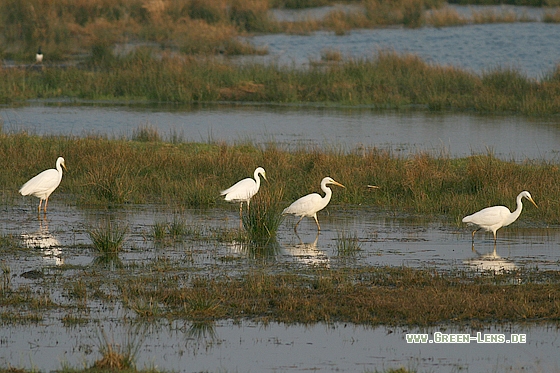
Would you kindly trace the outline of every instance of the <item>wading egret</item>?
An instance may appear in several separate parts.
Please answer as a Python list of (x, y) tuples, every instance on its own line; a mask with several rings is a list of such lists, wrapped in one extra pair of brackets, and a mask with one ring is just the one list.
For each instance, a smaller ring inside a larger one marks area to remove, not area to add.
[(522, 204), (522, 198), (525, 197), (538, 208), (538, 207), (532, 198), (529, 192), (523, 190), (517, 197), (517, 209), (512, 213), (506, 206), (494, 206), (483, 209), (471, 215), (467, 216), (462, 219), (462, 222), (472, 225), (478, 226), (478, 228), (472, 232), (472, 240), (474, 243), (474, 237), (476, 232), (481, 229), (485, 229), (487, 231), (492, 231), (494, 236), (494, 241), (496, 244), (496, 234), (497, 230), (512, 223), (517, 220), (521, 213), (523, 205)]
[(327, 185), (331, 184), (339, 186), (344, 188), (344, 185), (341, 184), (329, 177), (325, 177), (321, 183), (321, 189), (325, 192), (325, 196), (323, 197), (316, 193), (309, 194), (300, 198), (283, 210), (282, 214), (291, 214), (296, 216), (300, 216), (300, 218), (294, 227), (294, 230), (297, 234), (297, 227), (298, 225), (304, 217), (314, 217), (319, 232), (321, 230), (316, 213), (326, 207), (330, 201), (332, 194), (332, 190)]
[(43, 59), (43, 54), (41, 50), (41, 47), (39, 47), (36, 55), (36, 63), (42, 63)]
[(41, 199), (37, 210), (40, 212), (42, 201), (45, 200), (44, 211), (46, 213), (49, 195), (59, 186), (62, 179), (63, 172), (62, 167), (66, 169), (65, 162), (63, 157), (58, 157), (56, 164), (56, 169), (49, 169), (40, 173), (31, 179), (22, 186), (18, 192), (24, 196), (31, 195)]
[(225, 196), (225, 201), (234, 202), (240, 202), (240, 219), (242, 216), (242, 208), (243, 202), (247, 202), (247, 207), (249, 210), (250, 200), (259, 190), (260, 186), (260, 174), (266, 181), (266, 172), (262, 167), (258, 167), (254, 172), (254, 179), (251, 178), (247, 178), (239, 181), (229, 188), (221, 191), (221, 195)]

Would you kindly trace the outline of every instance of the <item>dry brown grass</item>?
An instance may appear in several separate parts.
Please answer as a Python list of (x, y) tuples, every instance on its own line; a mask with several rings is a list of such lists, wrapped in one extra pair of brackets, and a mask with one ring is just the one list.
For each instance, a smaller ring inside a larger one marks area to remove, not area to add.
[(449, 7), (444, 7), (440, 9), (434, 9), (427, 13), (426, 18), (426, 24), (436, 27), (458, 26), (468, 24), (470, 20), (460, 15), (456, 10)]

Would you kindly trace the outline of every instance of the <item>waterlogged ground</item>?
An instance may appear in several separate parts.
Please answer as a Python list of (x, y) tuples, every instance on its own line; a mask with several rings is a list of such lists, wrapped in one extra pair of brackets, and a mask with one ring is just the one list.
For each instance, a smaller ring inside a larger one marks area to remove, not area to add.
[[(261, 265), (281, 271), (310, 266), (330, 267), (374, 265), (407, 266), (443, 271), (464, 270), (476, 273), (486, 270), (499, 271), (520, 267), (560, 270), (559, 227), (529, 226), (521, 219), (512, 226), (501, 230), (495, 253), (491, 235), (480, 234), (472, 251), (470, 229), (448, 222), (424, 219), (359, 208), (330, 207), (319, 215), (323, 230), (317, 237), (315, 222), (304, 220), (299, 227), (299, 236), (292, 231), (294, 220), (287, 218), (278, 233), (277, 250), (257, 259), (240, 243), (188, 238), (179, 243), (157, 244), (152, 235), (154, 223), (171, 221), (179, 216), (199, 232), (210, 236), (214, 231), (239, 227), (237, 206), (223, 204), (215, 209), (174, 212), (160, 206), (136, 206), (112, 211), (78, 208), (65, 204), (62, 196), (54, 196), (50, 204), (47, 220), (37, 219), (34, 200), (24, 198), (4, 207), (1, 222), (2, 234), (16, 236), (22, 249), (3, 255), (2, 269), (10, 268), (10, 287), (28, 286), (36, 290), (46, 285), (35, 274), (56, 272), (58, 266), (65, 264), (74, 271), (95, 266), (95, 257), (86, 230), (104, 223), (108, 217), (130, 228), (124, 251), (118, 256), (123, 265), (146, 264), (164, 258), (185, 271), (198, 271), (212, 276), (233, 275)], [(263, 372), (293, 372), (317, 369), (321, 371), (370, 371), (402, 367), (426, 371), (454, 372), (463, 369), (472, 372), (523, 370), (558, 371), (558, 331), (556, 327), (512, 325), (481, 329), (465, 326), (460, 329), (443, 327), (427, 329), (355, 326), (350, 324), (320, 324), (305, 326), (275, 324), (233, 323), (226, 320), (214, 323), (193, 324), (189, 322), (136, 322), (134, 313), (121, 307), (118, 302), (107, 305), (88, 302), (87, 322), (71, 326), (62, 322), (65, 311), (46, 311), (41, 322), (4, 323), (0, 328), (0, 365), (31, 368), (47, 371), (60, 368), (65, 364), (76, 367), (89, 366), (97, 359), (104, 340), (124, 346), (130, 344), (138, 347), (137, 367), (157, 367), (162, 370), (182, 372), (216, 371)], [(501, 333), (508, 339), (511, 334), (526, 334), (525, 344), (485, 344), (474, 342), (467, 344), (406, 344), (407, 333), (428, 333), (431, 339), (435, 332), (452, 333)], [(344, 255), (336, 248), (342, 234), (357, 239), (360, 251)], [(111, 268), (100, 269), (111, 275)]]

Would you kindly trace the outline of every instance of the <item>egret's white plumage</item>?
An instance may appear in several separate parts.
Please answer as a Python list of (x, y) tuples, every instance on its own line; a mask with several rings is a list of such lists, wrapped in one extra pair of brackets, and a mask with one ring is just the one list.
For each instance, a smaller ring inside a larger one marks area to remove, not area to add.
[(294, 227), (295, 232), (298, 225), (304, 217), (314, 217), (318, 230), (321, 230), (316, 213), (326, 207), (330, 201), (332, 194), (332, 190), (327, 185), (331, 184), (343, 187), (345, 186), (341, 184), (329, 177), (325, 177), (321, 183), (321, 188), (325, 193), (324, 197), (316, 193), (309, 194), (300, 198), (283, 210), (282, 214), (290, 214), (301, 217), (300, 218)]
[(512, 223), (517, 220), (521, 213), (523, 205), (522, 204), (522, 198), (526, 198), (538, 208), (538, 207), (532, 198), (529, 192), (523, 190), (517, 197), (517, 206), (516, 210), (512, 212), (505, 206), (496, 206), (485, 208), (471, 215), (467, 216), (462, 219), (462, 222), (478, 226), (478, 228), (472, 232), (472, 239), (474, 242), (474, 236), (477, 231), (481, 229), (492, 232), (494, 236), (494, 240), (496, 243), (496, 234), (497, 230)]
[(59, 186), (62, 179), (63, 172), (62, 167), (66, 168), (64, 159), (63, 157), (59, 157), (56, 162), (56, 169), (49, 169), (40, 173), (31, 179), (22, 186), (18, 192), (24, 196), (31, 195), (40, 199), (38, 210), (40, 212), (42, 201), (45, 200), (44, 211), (46, 213), (49, 195)]
[(221, 195), (223, 195), (225, 200), (231, 202), (240, 202), (240, 217), (242, 213), (242, 208), (243, 202), (247, 202), (247, 208), (249, 208), (251, 198), (259, 191), (260, 185), (260, 174), (266, 181), (266, 172), (262, 167), (258, 167), (254, 172), (254, 178), (247, 178), (239, 181), (229, 188), (221, 191)]

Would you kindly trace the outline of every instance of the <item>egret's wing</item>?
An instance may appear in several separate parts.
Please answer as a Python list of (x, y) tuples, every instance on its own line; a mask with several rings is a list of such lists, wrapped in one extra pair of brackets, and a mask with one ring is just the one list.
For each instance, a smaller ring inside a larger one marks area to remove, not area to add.
[(249, 199), (258, 191), (256, 188), (256, 182), (251, 178), (248, 178), (241, 180), (229, 188), (221, 191), (221, 195), (226, 195), (225, 200), (228, 201), (244, 200)]
[(59, 178), (59, 174), (57, 170), (53, 169), (49, 169), (44, 171), (32, 178), (21, 187), (19, 191), (22, 195), (39, 194), (44, 193), (57, 187), (60, 181)]
[(283, 210), (283, 214), (292, 214), (301, 216), (304, 215), (311, 215), (318, 211), (322, 201), (322, 197), (318, 194), (314, 193), (302, 197), (297, 200), (285, 209)]
[(462, 221), (465, 223), (469, 223), (484, 226), (492, 226), (502, 222), (507, 214), (511, 214), (508, 208), (504, 206), (494, 206), (483, 209), (471, 215), (464, 217)]

